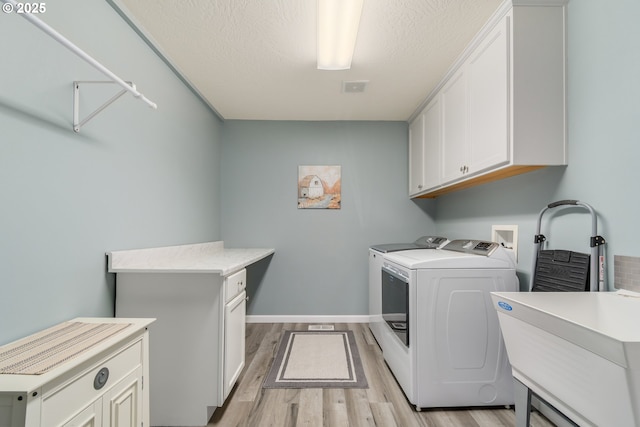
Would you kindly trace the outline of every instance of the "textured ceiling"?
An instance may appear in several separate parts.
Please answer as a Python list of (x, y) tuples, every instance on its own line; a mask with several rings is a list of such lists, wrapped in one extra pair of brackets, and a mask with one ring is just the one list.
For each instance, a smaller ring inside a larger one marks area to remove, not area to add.
[[(482, 25), (499, 6), (502, 0), (365, 0), (351, 69), (342, 71), (322, 71), (316, 69), (316, 0), (108, 0), (136, 26), (224, 119), (289, 120), (407, 120), (424, 100)], [(342, 93), (342, 81), (367, 80), (368, 84), (364, 93)]]

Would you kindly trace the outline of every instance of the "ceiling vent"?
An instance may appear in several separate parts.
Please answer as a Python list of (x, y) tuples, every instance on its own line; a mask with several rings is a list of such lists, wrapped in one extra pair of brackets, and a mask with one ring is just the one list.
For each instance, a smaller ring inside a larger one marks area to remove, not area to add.
[(343, 93), (360, 93), (364, 92), (369, 81), (367, 80), (359, 80), (357, 81), (343, 81), (343, 85), (342, 89)]

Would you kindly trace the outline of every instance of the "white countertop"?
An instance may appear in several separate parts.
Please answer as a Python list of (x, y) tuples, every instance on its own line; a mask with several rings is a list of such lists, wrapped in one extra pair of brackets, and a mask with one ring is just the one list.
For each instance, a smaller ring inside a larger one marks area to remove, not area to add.
[(231, 274), (274, 253), (274, 248), (225, 248), (222, 241), (154, 248), (116, 251), (107, 252), (108, 260), (108, 271), (112, 273), (158, 273), (162, 272), (173, 273), (217, 273), (223, 276)]

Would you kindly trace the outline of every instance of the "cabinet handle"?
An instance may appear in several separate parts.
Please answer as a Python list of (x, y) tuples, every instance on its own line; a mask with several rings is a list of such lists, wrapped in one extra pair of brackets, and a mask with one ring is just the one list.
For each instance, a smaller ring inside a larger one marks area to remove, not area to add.
[(96, 375), (94, 379), (94, 389), (97, 390), (101, 389), (106, 383), (108, 379), (109, 375), (109, 369), (105, 367), (103, 367)]
[(421, 184), (420, 185), (419, 183), (418, 188), (420, 191), (423, 187), (423, 185)]

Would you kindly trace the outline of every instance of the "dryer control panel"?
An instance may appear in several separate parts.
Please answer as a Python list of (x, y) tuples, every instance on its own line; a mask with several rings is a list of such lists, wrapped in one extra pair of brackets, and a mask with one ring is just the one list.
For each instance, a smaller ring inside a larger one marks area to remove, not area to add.
[(499, 247), (498, 243), (486, 241), (474, 240), (461, 239), (457, 240), (454, 240), (446, 244), (442, 249), (459, 252), (468, 253), (478, 255), (489, 256)]

